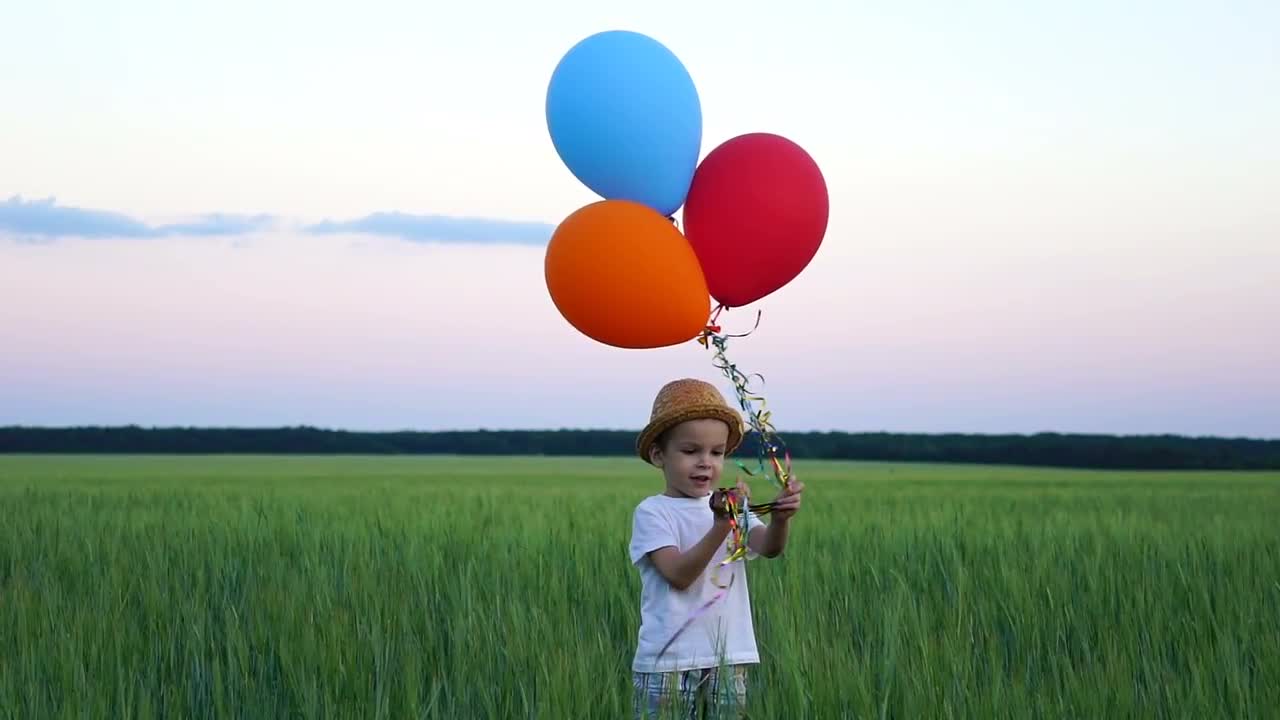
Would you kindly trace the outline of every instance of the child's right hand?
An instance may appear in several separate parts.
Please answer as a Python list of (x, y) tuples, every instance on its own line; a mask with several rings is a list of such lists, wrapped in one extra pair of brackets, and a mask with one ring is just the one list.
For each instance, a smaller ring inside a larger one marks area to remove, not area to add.
[(709, 502), (710, 507), (718, 520), (727, 516), (727, 511), (725, 506), (726, 502), (726, 488), (718, 488), (710, 495)]
[(718, 519), (727, 519), (729, 515), (727, 507), (727, 494), (733, 491), (738, 501), (737, 506), (740, 510), (749, 503), (749, 488), (739, 477), (735, 488), (719, 488), (712, 493), (709, 501), (711, 509)]

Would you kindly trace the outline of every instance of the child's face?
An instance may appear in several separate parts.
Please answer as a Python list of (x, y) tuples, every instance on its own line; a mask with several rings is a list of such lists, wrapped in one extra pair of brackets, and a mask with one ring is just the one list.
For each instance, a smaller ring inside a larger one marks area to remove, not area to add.
[(714, 419), (698, 419), (681, 423), (670, 430), (666, 442), (652, 454), (654, 461), (663, 471), (666, 480), (667, 494), (672, 496), (703, 497), (708, 495), (719, 486), (730, 429), (724, 422)]

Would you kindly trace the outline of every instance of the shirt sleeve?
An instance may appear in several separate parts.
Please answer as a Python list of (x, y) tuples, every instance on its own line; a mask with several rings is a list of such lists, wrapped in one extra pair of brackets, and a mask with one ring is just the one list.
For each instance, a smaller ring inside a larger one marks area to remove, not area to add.
[(634, 512), (631, 542), (629, 550), (631, 562), (637, 565), (649, 552), (663, 547), (672, 546), (678, 547), (678, 540), (676, 532), (669, 518), (650, 505), (642, 504)]

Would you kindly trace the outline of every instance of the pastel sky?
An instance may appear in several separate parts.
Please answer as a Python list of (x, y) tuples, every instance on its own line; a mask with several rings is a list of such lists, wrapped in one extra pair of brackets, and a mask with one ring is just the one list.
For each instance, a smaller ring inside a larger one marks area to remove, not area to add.
[(46, 1), (6, 3), (0, 22), (0, 424), (309, 425), (358, 429), (640, 427), (662, 382), (689, 375), (726, 385), (696, 343), (650, 351), (613, 350), (576, 333), (554, 309), (542, 277), (543, 248), (556, 222), (595, 198), (559, 161), (545, 128), (544, 93), (556, 61), (578, 40), (602, 29), (631, 29), (655, 36), (681, 57), (697, 84), (704, 114), (703, 154), (740, 132), (773, 131), (802, 144), (820, 164), (831, 192), (831, 227), (814, 262), (785, 289), (724, 317), (728, 330), (746, 330), (762, 310), (760, 330), (729, 347), (742, 368), (759, 373), (779, 431), (1115, 432), (1280, 437), (1280, 48), (1280, 2), (797, 2), (387, 2)]

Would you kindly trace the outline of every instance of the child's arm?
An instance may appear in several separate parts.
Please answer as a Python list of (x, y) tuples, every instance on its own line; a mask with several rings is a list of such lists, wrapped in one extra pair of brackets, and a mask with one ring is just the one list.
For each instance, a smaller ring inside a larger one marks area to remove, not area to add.
[(787, 543), (790, 529), (790, 519), (775, 518), (766, 525), (758, 525), (752, 529), (748, 541), (748, 545), (751, 550), (761, 556), (768, 558), (773, 558), (782, 554)]
[(730, 529), (729, 518), (717, 516), (712, 527), (698, 543), (682, 554), (675, 546), (667, 546), (651, 551), (649, 555), (656, 569), (675, 589), (683, 591), (689, 587), (706, 569), (718, 548), (727, 538)]

